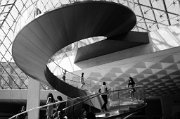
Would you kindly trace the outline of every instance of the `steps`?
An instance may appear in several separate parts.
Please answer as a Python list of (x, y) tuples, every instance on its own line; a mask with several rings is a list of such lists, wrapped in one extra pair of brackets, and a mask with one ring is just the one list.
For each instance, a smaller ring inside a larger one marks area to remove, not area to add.
[(120, 106), (116, 106), (116, 108), (112, 108), (112, 106), (109, 110), (109, 111), (104, 112), (96, 113), (96, 118), (99, 119), (103, 119), (117, 117), (125, 117), (138, 111), (146, 106), (146, 104), (144, 103), (139, 103), (135, 104)]

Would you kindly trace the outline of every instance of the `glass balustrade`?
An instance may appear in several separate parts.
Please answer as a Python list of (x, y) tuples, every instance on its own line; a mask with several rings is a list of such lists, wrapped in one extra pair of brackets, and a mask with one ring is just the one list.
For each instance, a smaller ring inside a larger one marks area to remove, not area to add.
[(85, 84), (82, 86), (81, 77), (80, 75), (77, 75), (71, 72), (70, 72), (58, 65), (58, 63), (54, 62), (52, 62), (46, 65), (49, 67), (49, 65), (53, 66), (53, 67), (57, 67), (57, 69), (55, 68), (53, 69), (55, 70), (51, 69), (50, 70), (55, 76), (59, 78), (59, 80), (65, 81), (64, 82), (69, 84), (70, 85), (75, 86), (73, 87), (79, 88), (83, 90), (86, 90), (90, 91), (91, 90), (91, 86), (92, 84), (91, 80), (89, 80), (85, 78), (84, 79)]
[[(40, 106), (26, 111), (22, 109), (21, 112), (9, 118), (10, 119), (28, 119), (28, 114), (30, 114), (34, 112), (35, 111), (39, 111), (39, 119), (46, 119), (47, 115), (52, 116), (53, 119), (59, 119), (63, 117), (65, 118), (72, 119), (70, 118), (76, 119), (80, 118), (81, 119), (85, 119), (85, 118), (89, 119), (93, 119), (94, 118), (98, 119), (106, 117), (106, 118), (115, 117), (120, 117), (124, 118), (131, 115), (137, 111), (145, 107), (146, 106), (143, 87), (135, 87), (135, 91), (133, 96), (132, 98), (131, 92), (131, 88), (124, 88), (126, 89), (108, 91), (107, 93), (98, 93), (76, 98), (70, 99), (63, 101), (57, 101)], [(100, 96), (104, 94), (108, 96), (108, 102), (107, 106), (108, 110), (106, 111), (102, 111), (101, 108), (102, 104), (104, 103), (102, 97)]]

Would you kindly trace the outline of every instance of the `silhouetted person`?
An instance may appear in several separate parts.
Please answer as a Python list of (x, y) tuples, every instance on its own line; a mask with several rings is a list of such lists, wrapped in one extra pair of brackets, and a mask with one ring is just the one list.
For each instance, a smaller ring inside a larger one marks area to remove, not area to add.
[(37, 7), (37, 3), (36, 1), (35, 5), (34, 9), (35, 7), (34, 12), (34, 17), (39, 16), (37, 15), (41, 14), (41, 10)]
[(132, 77), (129, 77), (128, 88), (130, 88), (130, 92), (131, 98), (134, 98), (134, 92), (136, 91), (135, 88), (135, 83)]
[(103, 85), (100, 87), (99, 92), (101, 93), (105, 93), (101, 95), (104, 102), (104, 103), (101, 108), (103, 112), (104, 111), (107, 111), (107, 107), (108, 99), (107, 95), (108, 89), (106, 85), (106, 82), (103, 82)]
[[(53, 119), (54, 107), (54, 105), (49, 105), (51, 106), (47, 106), (46, 113), (47, 119)], [(49, 93), (47, 97), (47, 101), (46, 104), (50, 104), (55, 102), (55, 100), (52, 93)]]
[(81, 76), (81, 85), (82, 83), (81, 88), (85, 85), (84, 77), (84, 73), (82, 73)]
[(68, 71), (64, 70), (62, 78), (65, 83), (66, 80), (66, 72)]
[(41, 14), (41, 10), (40, 9), (36, 7), (34, 13), (34, 17), (39, 16), (37, 15)]
[(57, 106), (57, 110), (56, 110), (58, 114), (57, 114), (60, 119), (63, 119), (65, 115), (65, 111), (63, 110), (66, 106), (66, 102), (62, 102), (60, 101), (63, 101), (63, 98), (61, 96), (57, 96), (58, 101), (60, 102), (62, 103), (58, 103)]

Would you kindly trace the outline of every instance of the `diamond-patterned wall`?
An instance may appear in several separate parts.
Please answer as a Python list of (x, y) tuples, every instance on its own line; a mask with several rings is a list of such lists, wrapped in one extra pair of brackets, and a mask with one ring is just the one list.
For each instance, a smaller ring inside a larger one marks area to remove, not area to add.
[[(122, 64), (122, 62), (120, 66), (120, 61), (114, 63), (106, 64), (102, 66), (93, 67), (86, 70), (80, 71), (85, 73), (86, 80), (88, 83), (90, 82), (91, 91), (97, 91), (103, 81), (106, 81), (111, 88), (114, 89), (118, 89), (127, 87), (128, 80), (130, 76), (133, 77), (137, 85), (140, 85), (145, 87), (147, 97), (148, 96), (159, 96), (169, 94), (176, 94), (180, 92), (180, 53), (176, 52), (171, 53), (169, 52), (168, 54), (149, 57), (146, 58), (142, 60), (136, 61), (127, 62), (126, 64)], [(180, 48), (177, 48), (178, 51), (180, 51)], [(78, 71), (75, 73), (79, 73)]]

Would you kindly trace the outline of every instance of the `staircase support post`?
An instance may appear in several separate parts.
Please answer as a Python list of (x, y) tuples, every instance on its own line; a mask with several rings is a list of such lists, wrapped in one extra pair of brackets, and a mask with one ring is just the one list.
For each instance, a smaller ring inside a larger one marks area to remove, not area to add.
[[(28, 83), (28, 87), (27, 102), (27, 110), (30, 109), (34, 108), (39, 106), (40, 100), (40, 82), (33, 79), (30, 79)], [(35, 109), (35, 110), (28, 112), (28, 119), (39, 119), (39, 109)]]

